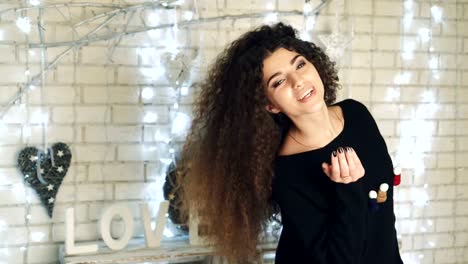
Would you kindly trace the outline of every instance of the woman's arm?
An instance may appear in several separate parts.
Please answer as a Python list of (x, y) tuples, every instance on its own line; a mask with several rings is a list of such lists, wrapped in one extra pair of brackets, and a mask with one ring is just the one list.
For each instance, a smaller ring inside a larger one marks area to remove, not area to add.
[(282, 217), (285, 224), (291, 226), (297, 237), (299, 237), (311, 263), (324, 264), (360, 264), (363, 247), (361, 243), (363, 240), (366, 217), (367, 201), (363, 196), (362, 180), (346, 184), (338, 183), (334, 184), (336, 200), (332, 204), (334, 206), (327, 211), (315, 205), (314, 199), (304, 190), (297, 186), (283, 186), (279, 194), (280, 196), (278, 200), (280, 204)]

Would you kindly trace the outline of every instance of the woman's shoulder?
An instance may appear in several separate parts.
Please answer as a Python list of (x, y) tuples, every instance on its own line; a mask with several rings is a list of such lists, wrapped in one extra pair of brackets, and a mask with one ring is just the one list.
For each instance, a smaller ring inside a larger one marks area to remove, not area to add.
[(357, 100), (350, 98), (348, 98), (341, 101), (335, 103), (334, 105), (338, 105), (342, 107), (356, 109), (362, 109), (360, 110), (366, 109), (367, 111), (367, 106), (361, 102)]
[(346, 118), (362, 118), (363, 116), (367, 117), (371, 116), (370, 112), (366, 105), (363, 103), (359, 101), (354, 99), (348, 98), (334, 104), (334, 105), (338, 105), (341, 107), (343, 114)]

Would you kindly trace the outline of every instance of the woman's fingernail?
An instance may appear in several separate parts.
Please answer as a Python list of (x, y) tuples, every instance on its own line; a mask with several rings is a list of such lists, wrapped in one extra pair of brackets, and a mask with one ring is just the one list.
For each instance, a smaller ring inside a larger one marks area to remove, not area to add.
[(336, 151), (333, 151), (332, 154), (335, 158), (337, 155)]
[(350, 147), (346, 147), (346, 151), (349, 153), (350, 153), (352, 149)]
[(339, 147), (338, 150), (339, 153), (343, 153), (343, 148), (341, 147)]

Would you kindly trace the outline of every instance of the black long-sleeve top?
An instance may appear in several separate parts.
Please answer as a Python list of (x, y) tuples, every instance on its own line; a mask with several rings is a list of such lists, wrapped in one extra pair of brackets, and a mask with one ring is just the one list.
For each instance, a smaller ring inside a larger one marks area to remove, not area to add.
[[(273, 182), (273, 197), (280, 207), (283, 227), (276, 252), (275, 264), (294, 263), (335, 264), (390, 264), (403, 263), (400, 256), (397, 242), (393, 201), (393, 166), (385, 143), (372, 116), (364, 105), (352, 99), (348, 99), (337, 103), (342, 109), (344, 120), (344, 127), (341, 133), (326, 146), (318, 149), (285, 156), (278, 156), (275, 162), (275, 176)], [(323, 173), (321, 163), (326, 162), (330, 164), (331, 153), (339, 147), (352, 147), (360, 159), (366, 174), (357, 181), (349, 184), (335, 183)], [(379, 187), (383, 182), (389, 185), (386, 202), (378, 203), (379, 209), (373, 212), (369, 205), (369, 194), (371, 190), (379, 191)]]

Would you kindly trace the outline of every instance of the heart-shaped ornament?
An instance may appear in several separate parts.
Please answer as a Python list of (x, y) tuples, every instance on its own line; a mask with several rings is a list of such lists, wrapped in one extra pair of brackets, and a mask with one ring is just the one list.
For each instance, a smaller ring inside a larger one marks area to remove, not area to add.
[(25, 179), (38, 195), (42, 203), (45, 207), (49, 216), (52, 217), (55, 198), (58, 192), (60, 186), (69, 168), (72, 156), (69, 147), (64, 143), (59, 142), (54, 144), (46, 151), (39, 150), (35, 147), (26, 147), (19, 153), (18, 160), (18, 165)]

